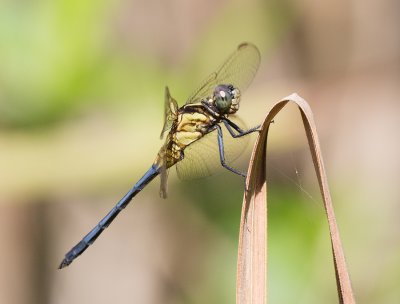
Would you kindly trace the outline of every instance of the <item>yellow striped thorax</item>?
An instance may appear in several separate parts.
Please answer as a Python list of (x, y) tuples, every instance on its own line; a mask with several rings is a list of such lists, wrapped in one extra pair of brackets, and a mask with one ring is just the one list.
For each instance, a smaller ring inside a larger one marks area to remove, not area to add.
[[(173, 120), (172, 124), (164, 145), (160, 150), (155, 161), (159, 166), (165, 165), (168, 168), (174, 165), (183, 158), (183, 152), (185, 148), (202, 137), (206, 134), (211, 131), (213, 126), (218, 123), (220, 118), (225, 117), (238, 111), (241, 95), (239, 89), (229, 84), (222, 84), (215, 87), (211, 96), (193, 103), (186, 104), (180, 108), (176, 110), (176, 101), (169, 102), (169, 112)], [(166, 97), (171, 101), (169, 90)]]

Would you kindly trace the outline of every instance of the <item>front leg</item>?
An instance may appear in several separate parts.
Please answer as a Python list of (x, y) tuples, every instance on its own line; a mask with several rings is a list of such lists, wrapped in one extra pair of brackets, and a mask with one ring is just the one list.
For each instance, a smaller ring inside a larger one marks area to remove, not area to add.
[(210, 106), (205, 100), (202, 100), (201, 103), (208, 112), (214, 117), (220, 117), (220, 114), (218, 113), (211, 107)]
[[(257, 131), (260, 131), (260, 125), (256, 127), (247, 130), (243, 130), (229, 119), (226, 118), (222, 120), (225, 126), (233, 138), (236, 138), (244, 136)], [(237, 134), (233, 131), (236, 130)]]
[(222, 166), (232, 172), (241, 176), (246, 177), (246, 174), (240, 172), (226, 164), (224, 152), (224, 150), (223, 135), (221, 127), (218, 124), (214, 126), (217, 130), (218, 134), (218, 140), (219, 152), (221, 164)]

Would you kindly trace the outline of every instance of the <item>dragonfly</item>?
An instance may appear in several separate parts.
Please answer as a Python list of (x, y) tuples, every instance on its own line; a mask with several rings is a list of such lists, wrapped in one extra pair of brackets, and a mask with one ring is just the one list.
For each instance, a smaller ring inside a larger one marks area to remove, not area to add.
[[(59, 267), (61, 269), (69, 265), (88, 248), (113, 221), (117, 216), (143, 188), (159, 175), (161, 179), (160, 196), (165, 198), (168, 173), (168, 169), (176, 165), (178, 175), (185, 175), (195, 159), (202, 152), (196, 150), (197, 143), (201, 143), (212, 134), (216, 134), (216, 143), (218, 147), (219, 161), (224, 168), (245, 178), (246, 175), (228, 164), (226, 160), (222, 127), (225, 127), (232, 138), (237, 139), (258, 131), (260, 126), (245, 130), (240, 127), (232, 120), (239, 108), (242, 94), (252, 81), (258, 69), (260, 62), (260, 53), (257, 47), (250, 43), (242, 43), (236, 49), (215, 72), (209, 75), (187, 100), (183, 106), (179, 107), (176, 101), (171, 95), (167, 86), (165, 90), (164, 113), (164, 124), (159, 138), (165, 137), (165, 141), (158, 153), (154, 162), (150, 168), (129, 191), (89, 233), (69, 251), (65, 255)], [(208, 158), (205, 155), (202, 159)], [(208, 172), (208, 167), (204, 171)]]

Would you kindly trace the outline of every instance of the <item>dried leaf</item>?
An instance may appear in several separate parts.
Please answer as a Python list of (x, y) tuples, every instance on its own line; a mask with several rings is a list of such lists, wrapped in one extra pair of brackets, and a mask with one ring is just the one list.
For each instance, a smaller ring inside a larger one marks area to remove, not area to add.
[(266, 156), (266, 147), (270, 122), (289, 101), (297, 104), (301, 113), (321, 192), (329, 226), (339, 299), (339, 303), (346, 304), (351, 304), (355, 303), (349, 276), (340, 239), (329, 190), (320, 147), (312, 112), (307, 102), (295, 93), (276, 103), (267, 115), (265, 119), (253, 150), (246, 182), (246, 189), (243, 200), (239, 239), (237, 270), (236, 303), (241, 304), (263, 304), (267, 302), (267, 213)]

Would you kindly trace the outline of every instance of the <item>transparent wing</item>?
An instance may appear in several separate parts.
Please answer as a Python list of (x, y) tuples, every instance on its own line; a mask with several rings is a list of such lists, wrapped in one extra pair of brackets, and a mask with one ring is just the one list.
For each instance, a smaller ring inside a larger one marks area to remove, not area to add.
[(170, 134), (168, 134), (164, 144), (160, 150), (157, 158), (156, 163), (159, 167), (160, 173), (160, 187), (159, 194), (161, 198), (166, 198), (167, 196), (167, 187), (168, 173), (169, 171), (167, 167), (167, 161), (168, 149), (170, 149), (171, 145), (171, 141)]
[[(177, 173), (179, 178), (186, 180), (199, 178), (211, 175), (219, 171), (226, 170), (221, 166), (218, 147), (217, 136), (217, 131), (212, 132), (207, 134), (202, 138), (185, 148), (184, 153), (184, 158), (176, 164)], [(234, 161), (242, 154), (249, 142), (251, 136), (245, 136), (237, 138), (233, 138), (227, 130), (224, 125), (221, 125), (223, 132), (224, 149), (226, 161), (228, 165), (234, 166)], [(242, 128), (246, 129), (244, 122), (234, 115), (229, 118)]]
[(167, 166), (162, 166), (160, 172), (160, 187), (159, 194), (161, 198), (167, 198), (167, 183), (169, 170), (165, 167)]
[(164, 123), (163, 128), (161, 132), (160, 137), (162, 139), (166, 131), (170, 130), (174, 121), (176, 120), (177, 116), (178, 109), (178, 105), (175, 99), (170, 95), (169, 89), (167, 86), (165, 89), (164, 114)]
[(255, 45), (248, 43), (241, 43), (238, 47), (222, 65), (204, 81), (200, 87), (191, 95), (185, 104), (191, 104), (200, 102), (201, 100), (211, 96), (216, 86), (222, 84), (231, 84), (238, 88), (242, 92), (247, 88), (253, 79), (256, 73), (260, 63), (260, 53), (258, 49)]

